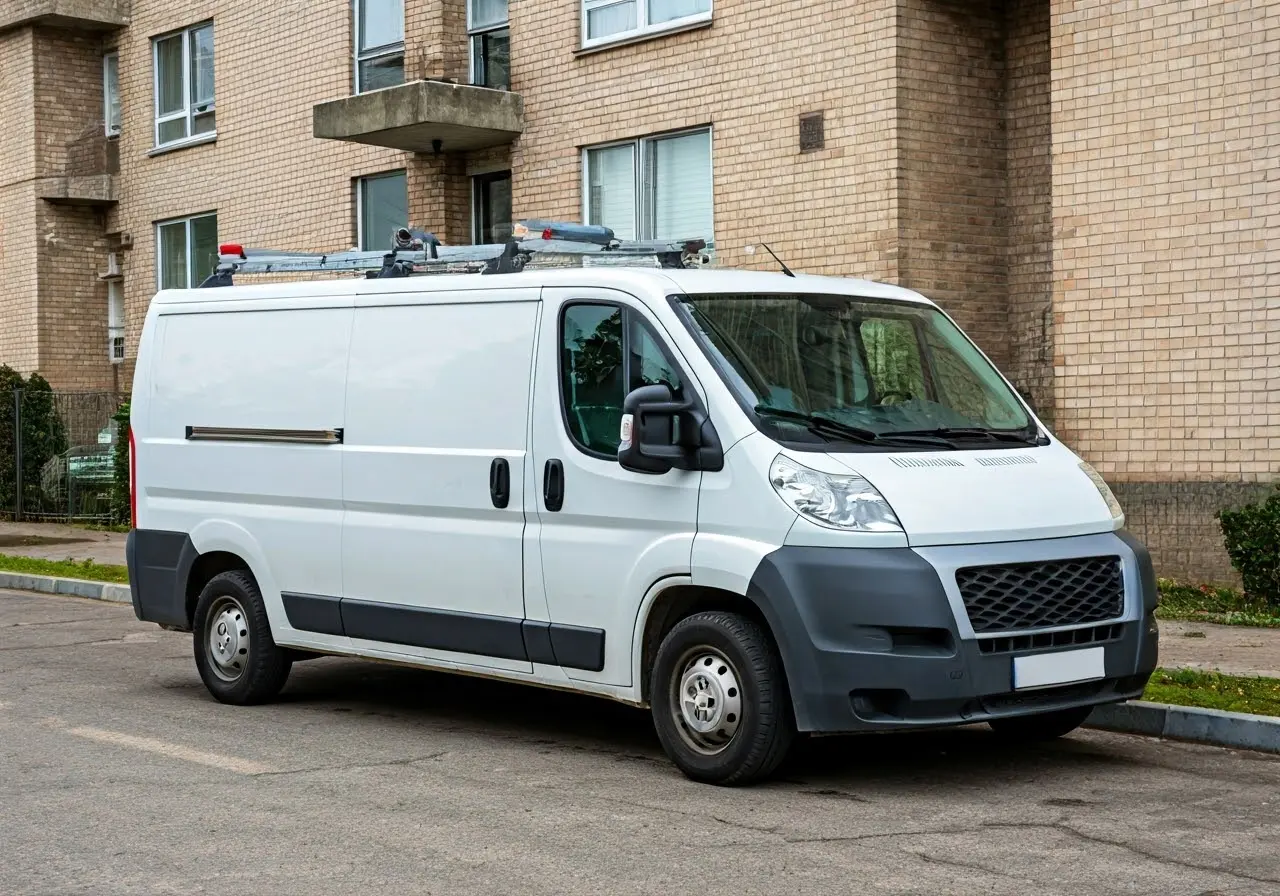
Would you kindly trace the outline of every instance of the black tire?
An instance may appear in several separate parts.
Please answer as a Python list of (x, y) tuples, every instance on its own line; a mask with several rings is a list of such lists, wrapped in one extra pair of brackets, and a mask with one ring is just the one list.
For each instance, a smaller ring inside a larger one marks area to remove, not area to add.
[(988, 723), (992, 730), (1005, 739), (1020, 742), (1035, 742), (1051, 740), (1064, 736), (1082, 725), (1091, 713), (1093, 706), (1085, 706), (1030, 715), (997, 719), (992, 719)]
[[(770, 635), (755, 622), (738, 614), (720, 611), (695, 613), (676, 624), (661, 643), (650, 675), (650, 699), (656, 731), (667, 755), (686, 777), (699, 782), (727, 786), (753, 783), (768, 777), (787, 757), (795, 736), (792, 708), (781, 661)], [(690, 684), (703, 699), (723, 698), (717, 708), (724, 714), (716, 721), (716, 705), (696, 711), (713, 713), (699, 724), (723, 726), (704, 735), (690, 727), (676, 697), (694, 693), (680, 687), (687, 670)], [(710, 690), (698, 690), (700, 683)]]
[[(245, 571), (231, 571), (218, 574), (205, 587), (198, 598), (193, 621), (193, 640), (196, 665), (203, 682), (212, 695), (221, 702), (236, 705), (252, 705), (272, 700), (283, 687), (292, 668), (291, 653), (275, 644), (260, 591), (251, 575)], [(219, 626), (226, 626), (224, 631), (213, 631)]]

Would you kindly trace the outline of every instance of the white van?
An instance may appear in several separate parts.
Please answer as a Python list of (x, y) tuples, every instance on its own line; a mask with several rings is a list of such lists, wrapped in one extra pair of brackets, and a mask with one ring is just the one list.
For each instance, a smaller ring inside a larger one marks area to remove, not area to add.
[(208, 690), (221, 702), (246, 705), (274, 698), (297, 660), (318, 654), (363, 657), (567, 689), (648, 708), (671, 761), (692, 779), (728, 785), (762, 779), (778, 766), (797, 736), (983, 723), (1021, 740), (1061, 736), (1083, 723), (1093, 706), (1138, 697), (1157, 663), (1156, 584), (1147, 550), (1125, 531), (1123, 513), (1100, 476), (1052, 436), (991, 363), (937, 306), (911, 290), (859, 280), (742, 271), (582, 266), (482, 276), (462, 273), (160, 291), (144, 319), (132, 396), (131, 457), (135, 510), (127, 557), (137, 618), (193, 634), (195, 661)]

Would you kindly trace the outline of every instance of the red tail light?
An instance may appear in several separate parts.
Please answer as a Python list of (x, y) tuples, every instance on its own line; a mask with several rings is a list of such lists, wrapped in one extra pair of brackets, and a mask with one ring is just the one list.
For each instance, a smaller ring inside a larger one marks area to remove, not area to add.
[(136, 465), (136, 446), (133, 429), (130, 425), (128, 435), (130, 511), (130, 520), (131, 528), (137, 528), (137, 488)]

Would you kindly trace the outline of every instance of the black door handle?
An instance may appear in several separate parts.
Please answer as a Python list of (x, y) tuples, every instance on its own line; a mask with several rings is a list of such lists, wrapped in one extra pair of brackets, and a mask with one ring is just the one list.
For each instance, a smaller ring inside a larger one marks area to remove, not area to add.
[(500, 509), (508, 507), (510, 496), (510, 475), (508, 461), (504, 458), (497, 458), (492, 461), (490, 472), (489, 481), (492, 502), (495, 507)]
[(558, 512), (563, 505), (564, 491), (564, 474), (562, 462), (558, 459), (549, 459), (544, 466), (544, 503), (547, 510), (551, 512)]

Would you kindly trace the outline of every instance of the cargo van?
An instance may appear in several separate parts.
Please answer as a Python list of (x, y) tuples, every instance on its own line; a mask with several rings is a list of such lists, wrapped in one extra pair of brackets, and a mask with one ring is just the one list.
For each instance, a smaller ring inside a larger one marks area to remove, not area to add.
[(1059, 737), (1082, 725), (1093, 707), (1139, 696), (1157, 663), (1156, 584), (1148, 552), (1125, 528), (1123, 513), (1102, 477), (1051, 433), (986, 356), (937, 305), (913, 290), (862, 280), (680, 265), (519, 265), (492, 276), (466, 272), (245, 284), (224, 275), (249, 258), (241, 247), (222, 247), (224, 269), (204, 288), (159, 291), (145, 315), (133, 382), (130, 439), (133, 515), (127, 555), (136, 617), (193, 635), (195, 666), (214, 699), (235, 705), (271, 701), (298, 660), (319, 655), (360, 657), (576, 691), (649, 709), (663, 750), (688, 778), (723, 785), (757, 782), (775, 770), (798, 736), (982, 724), (1020, 741)]

